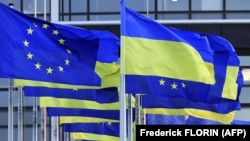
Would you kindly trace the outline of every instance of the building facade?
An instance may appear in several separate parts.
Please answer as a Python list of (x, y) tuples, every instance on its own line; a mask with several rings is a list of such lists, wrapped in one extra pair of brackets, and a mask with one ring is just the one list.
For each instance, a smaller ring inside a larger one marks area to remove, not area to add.
[[(241, 67), (244, 73), (244, 86), (240, 98), (242, 109), (236, 113), (236, 119), (243, 120), (250, 120), (250, 35), (250, 0), (126, 0), (126, 5), (142, 14), (144, 14), (164, 25), (193, 31), (216, 34), (225, 38), (231, 42), (239, 56), (241, 61)], [(0, 2), (7, 4), (14, 4), (13, 8), (35, 17), (54, 22), (63, 24), (67, 24), (80, 27), (87, 29), (103, 29), (108, 30), (120, 36), (120, 0), (0, 0)], [(8, 140), (9, 133), (8, 124), (13, 120), (14, 132), (13, 140), (18, 140), (19, 137), (27, 141), (31, 141), (40, 140), (41, 136), (40, 132), (45, 129), (41, 127), (41, 109), (37, 109), (33, 107), (34, 102), (34, 98), (24, 98), (22, 103), (20, 102), (19, 89), (10, 92), (10, 79), (0, 79), (0, 134), (1, 140)], [(19, 121), (18, 108), (20, 104), (24, 104), (24, 110), (23, 121)], [(8, 107), (11, 99), (14, 113), (13, 119), (9, 119), (9, 111)], [(22, 123), (24, 124), (23, 136), (18, 134), (20, 130), (18, 125)], [(47, 133), (49, 136), (51, 133), (49, 129), (52, 121), (48, 118)], [(9, 98), (10, 93), (13, 94), (13, 99)], [(33, 138), (34, 133), (38, 135), (37, 138)], [(34, 131), (34, 126), (39, 127)], [(33, 113), (37, 110), (39, 111), (35, 114)], [(35, 117), (39, 121), (34, 121)]]

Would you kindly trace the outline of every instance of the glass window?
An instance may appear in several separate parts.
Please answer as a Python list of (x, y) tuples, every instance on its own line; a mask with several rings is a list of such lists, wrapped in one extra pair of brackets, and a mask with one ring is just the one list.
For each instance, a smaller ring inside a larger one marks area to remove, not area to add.
[(126, 6), (137, 11), (148, 11), (146, 10), (150, 11), (154, 11), (155, 10), (154, 6), (155, 8), (155, 0), (127, 0), (126, 2)]
[(21, 0), (11, 0), (13, 1), (7, 0), (0, 0), (0, 2), (6, 4), (7, 6), (10, 2), (14, 4), (14, 8), (18, 10), (22, 9), (21, 8), (20, 4), (21, 6), (20, 1)]
[(248, 0), (226, 0), (226, 10), (250, 10), (250, 1)]
[(90, 0), (90, 11), (93, 12), (119, 12), (120, 10), (120, 2), (119, 2), (116, 0)]
[(192, 19), (223, 19), (223, 17), (222, 13), (216, 13), (218, 12), (214, 13), (192, 13)]
[(211, 10), (209, 11), (216, 10), (222, 10), (223, 8), (223, 1), (221, 0), (192, 0), (192, 10), (199, 11), (204, 11)]
[(158, 0), (158, 10), (163, 11), (188, 11), (189, 9), (189, 0)]
[(244, 80), (244, 84), (250, 84), (250, 68), (246, 68), (242, 70)]
[(244, 13), (240, 13), (234, 12), (236, 13), (226, 13), (226, 19), (250, 19), (250, 12), (246, 13), (248, 12)]
[(188, 19), (189, 17), (188, 18), (188, 13), (173, 13), (175, 14), (171, 13), (168, 13), (164, 14), (158, 14), (158, 19), (161, 20), (179, 20)]
[[(83, 15), (72, 15), (71, 18), (72, 21), (86, 21), (87, 20), (87, 16)], [(69, 17), (64, 17), (67, 19), (69, 19)]]
[[(50, 10), (50, 1), (48, 0), (37, 0), (37, 11), (36, 9), (37, 14), (43, 14), (45, 12), (44, 8), (45, 8), (46, 8), (46, 12), (47, 14)], [(34, 14), (35, 12), (35, 4), (34, 0), (23, 0), (23, 12), (29, 14)], [(46, 4), (45, 6), (47, 7), (45, 7), (44, 6), (45, 2)]]
[(116, 15), (91, 15), (90, 18), (91, 21), (99, 21), (114, 20), (120, 20), (120, 15), (118, 14)]
[(86, 0), (71, 0), (71, 12), (86, 12), (87, 10), (87, 4)]

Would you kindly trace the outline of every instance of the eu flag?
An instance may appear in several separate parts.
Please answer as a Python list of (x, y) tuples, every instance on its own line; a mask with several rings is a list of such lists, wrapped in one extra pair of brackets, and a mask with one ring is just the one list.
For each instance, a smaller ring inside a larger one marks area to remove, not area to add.
[[(0, 37), (1, 41), (0, 46), (0, 57), (1, 55), (0, 64), (0, 77), (8, 78), (32, 80), (57, 83), (72, 84), (77, 85), (100, 86), (101, 82), (100, 76), (95, 71), (96, 61), (98, 58), (99, 48), (103, 46), (115, 46), (120, 45), (116, 42), (119, 41), (117, 37), (112, 35), (112, 33), (105, 31), (100, 31), (88, 30), (71, 26), (57, 24), (46, 21), (29, 16), (22, 13), (1, 3), (0, 4), (0, 17), (3, 22), (0, 23)], [(106, 35), (110, 33), (110, 37)], [(110, 56), (111, 58), (115, 56)]]

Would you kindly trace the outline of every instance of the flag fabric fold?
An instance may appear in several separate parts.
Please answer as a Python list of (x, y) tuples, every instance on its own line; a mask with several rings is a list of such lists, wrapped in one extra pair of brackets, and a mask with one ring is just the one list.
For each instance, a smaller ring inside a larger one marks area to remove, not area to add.
[(43, 97), (51, 97), (58, 98), (73, 99), (82, 100), (95, 101), (101, 103), (107, 103), (118, 102), (119, 100), (118, 93), (118, 89), (115, 87), (106, 88), (98, 89), (72, 89), (52, 88), (44, 87), (28, 86), (24, 86), (23, 91), (24, 89), (24, 96)]
[(161, 97), (161, 98), (150, 95), (144, 95), (141, 97), (142, 101), (142, 107), (144, 110), (145, 114), (151, 114), (171, 116), (193, 116), (199, 118), (207, 119), (216, 121), (225, 124), (230, 124), (235, 117), (235, 115), (236, 111), (240, 109), (240, 103), (237, 101), (232, 100), (214, 104), (201, 102), (194, 101), (188, 100), (190, 99), (176, 98), (165, 98)]

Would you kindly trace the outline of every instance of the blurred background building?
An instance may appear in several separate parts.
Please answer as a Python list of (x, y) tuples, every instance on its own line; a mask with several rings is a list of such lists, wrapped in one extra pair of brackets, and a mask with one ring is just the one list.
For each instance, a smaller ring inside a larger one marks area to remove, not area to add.
[[(187, 30), (217, 34), (229, 40), (233, 45), (240, 58), (244, 76), (244, 86), (240, 98), (242, 109), (236, 113), (236, 119), (243, 120), (250, 120), (250, 38), (250, 0), (127, 0), (126, 5), (147, 16), (165, 25)], [(0, 2), (7, 4), (11, 3), (14, 4), (13, 8), (35, 17), (54, 22), (76, 26), (88, 29), (103, 29), (108, 30), (120, 36), (120, 0), (0, 0)], [(35, 141), (31, 134), (35, 132), (41, 132), (40, 125), (41, 115), (39, 108), (38, 115), (34, 115), (33, 98), (24, 98), (24, 122), (24, 141)], [(8, 141), (8, 122), (12, 119), (8, 119), (8, 109), (9, 99), (8, 95), (10, 94), (9, 87), (10, 83), (9, 79), (0, 79), (0, 133), (1, 141)], [(13, 95), (14, 113), (13, 119), (14, 131), (14, 135), (18, 134), (17, 131), (19, 121), (18, 120), (18, 105), (20, 102), (18, 91), (14, 91)], [(38, 130), (34, 131), (33, 127), (35, 122), (37, 122)], [(34, 121), (34, 117), (38, 117), (38, 121)], [(50, 122), (48, 118), (48, 128), (49, 130)], [(17, 136), (15, 136), (13, 140), (17, 140)], [(48, 135), (51, 134), (48, 129)]]

